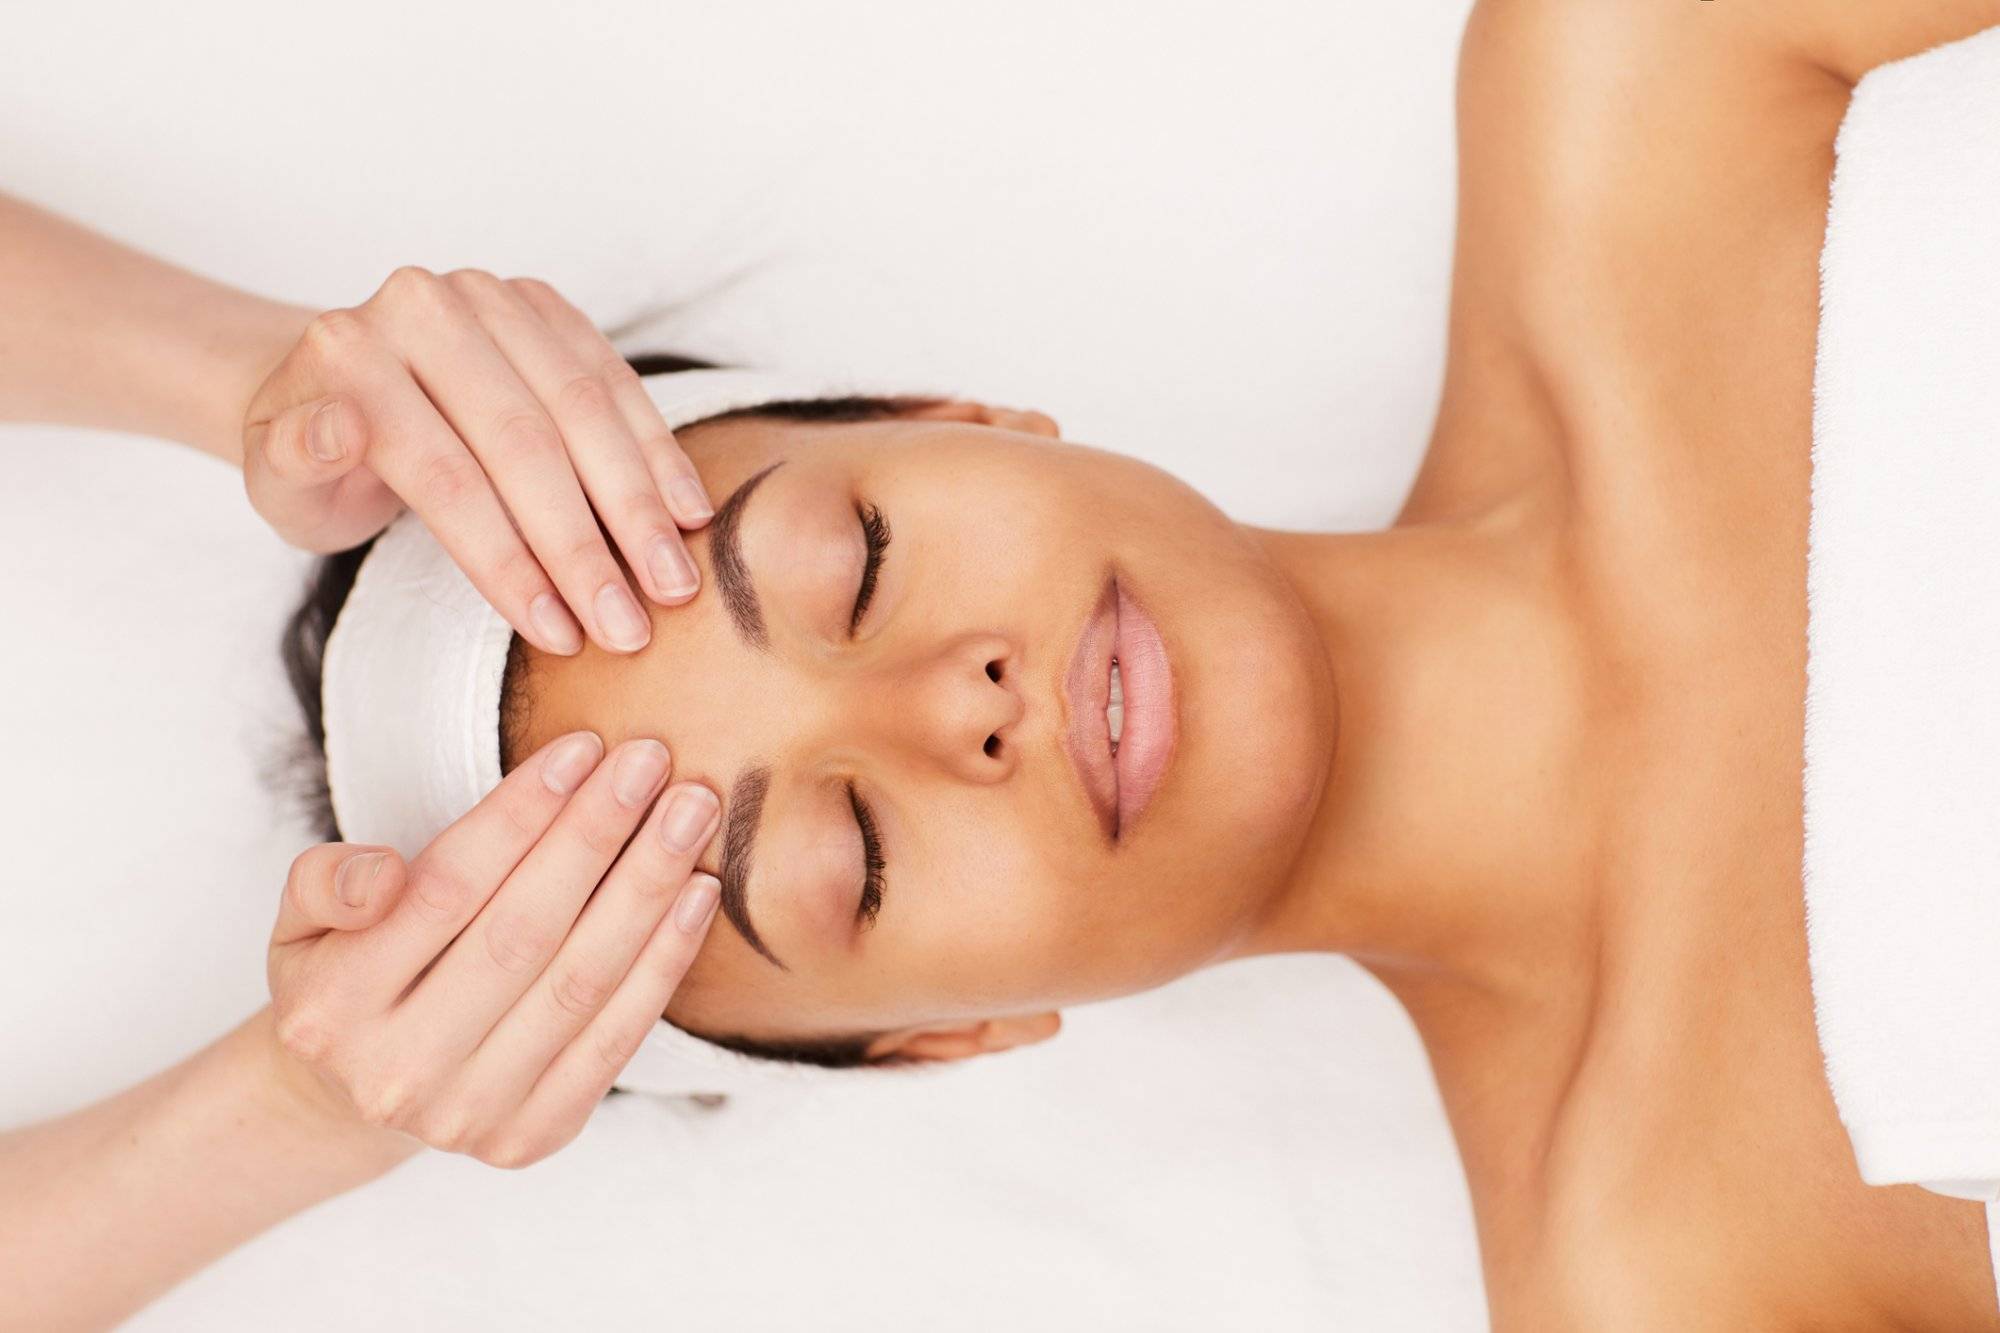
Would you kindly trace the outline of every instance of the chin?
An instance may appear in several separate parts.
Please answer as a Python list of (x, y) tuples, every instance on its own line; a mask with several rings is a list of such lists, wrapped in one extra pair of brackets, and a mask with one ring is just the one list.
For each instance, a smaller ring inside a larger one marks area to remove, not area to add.
[[(1168, 647), (1180, 697), (1179, 734), (1173, 768), (1134, 830), (1132, 870), (1151, 906), (1124, 926), (1143, 938), (1149, 984), (1157, 984), (1222, 957), (1291, 876), (1310, 832), (1329, 774), (1337, 733), (1333, 672), (1318, 635), (1290, 584), (1268, 565), (1225, 571), (1175, 615)], [(1159, 911), (1162, 890), (1176, 898), (1175, 910)]]
[(1211, 809), (1229, 831), (1239, 869), (1259, 879), (1286, 874), (1302, 848), (1327, 780), (1336, 738), (1334, 691), (1330, 666), (1301, 609), (1296, 619), (1281, 614), (1233, 640), (1222, 652), (1211, 654), (1205, 667), (1218, 673), (1210, 683), (1217, 715), (1199, 724), (1215, 748), (1221, 782)]

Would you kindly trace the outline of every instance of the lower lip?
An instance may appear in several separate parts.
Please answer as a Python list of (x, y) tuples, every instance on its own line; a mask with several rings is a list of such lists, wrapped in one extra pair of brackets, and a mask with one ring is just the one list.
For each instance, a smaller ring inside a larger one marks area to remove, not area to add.
[(1117, 590), (1117, 625), (1114, 654), (1120, 668), (1124, 705), (1122, 732), (1113, 758), (1118, 780), (1118, 827), (1121, 834), (1128, 830), (1156, 792), (1168, 767), (1176, 737), (1174, 678), (1162, 639), (1154, 622), (1120, 585)]

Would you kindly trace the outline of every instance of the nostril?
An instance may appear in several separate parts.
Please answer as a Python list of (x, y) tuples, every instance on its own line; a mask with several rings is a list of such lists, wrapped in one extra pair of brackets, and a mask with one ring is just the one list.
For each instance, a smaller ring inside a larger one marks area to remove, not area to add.
[(984, 744), (984, 753), (990, 757), (997, 757), (1001, 746), (1000, 738), (996, 735), (989, 735)]
[(996, 660), (986, 663), (986, 673), (990, 679), (996, 682), (1000, 681), (1002, 674), (1000, 663)]

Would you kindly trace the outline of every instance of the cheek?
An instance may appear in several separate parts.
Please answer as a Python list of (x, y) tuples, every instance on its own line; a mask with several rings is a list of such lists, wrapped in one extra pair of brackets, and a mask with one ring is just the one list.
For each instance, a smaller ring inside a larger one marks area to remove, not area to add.
[(897, 988), (918, 991), (951, 1010), (971, 1014), (999, 1012), (1043, 997), (1062, 977), (1068, 955), (1066, 940), (1074, 933), (1079, 884), (1050, 863), (1049, 849), (1065, 845), (1061, 824), (1053, 821), (1048, 784), (1037, 784), (1020, 794), (964, 790), (938, 793), (923, 805), (924, 854), (905, 869), (891, 866), (889, 895), (881, 920), (883, 973), (895, 973)]

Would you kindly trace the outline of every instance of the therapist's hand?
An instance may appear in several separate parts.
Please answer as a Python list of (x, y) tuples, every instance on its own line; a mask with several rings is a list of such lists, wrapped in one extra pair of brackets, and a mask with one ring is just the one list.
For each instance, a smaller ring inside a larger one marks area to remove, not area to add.
[(661, 1015), (702, 943), (718, 898), (715, 878), (691, 870), (718, 823), (717, 799), (698, 783), (676, 783), (656, 798), (668, 774), (669, 755), (656, 741), (627, 741), (605, 758), (597, 736), (581, 731), (552, 742), (516, 768), (496, 789), (406, 866), (394, 852), (347, 844), (321, 844), (298, 857), (288, 881), (268, 960), (277, 1064), (301, 1111), (338, 1129), (405, 1139), (510, 1168), (537, 1162), (573, 1140)]
[(634, 651), (647, 643), (651, 626), (604, 537), (607, 531), (647, 597), (666, 606), (687, 601), (698, 589), (698, 573), (679, 533), (710, 519), (713, 508), (694, 469), (635, 374), (587, 318), (543, 282), (464, 269), (441, 276), (411, 266), (398, 270), (361, 306), (318, 313), (255, 392), (244, 415), (243, 469), (251, 502), (288, 542), (321, 553), (350, 548), (378, 532), (406, 506), (416, 512), (493, 606), (523, 636), (550, 653), (576, 653), (588, 638), (609, 651)]

